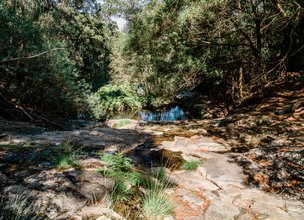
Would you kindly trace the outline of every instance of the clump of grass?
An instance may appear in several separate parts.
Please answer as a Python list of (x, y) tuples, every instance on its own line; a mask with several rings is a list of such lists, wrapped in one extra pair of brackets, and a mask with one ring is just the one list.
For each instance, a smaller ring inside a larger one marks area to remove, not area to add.
[(142, 200), (141, 205), (142, 213), (146, 219), (161, 219), (167, 216), (173, 215), (174, 207), (169, 197), (165, 194), (164, 190), (171, 187), (172, 185), (168, 179), (165, 172), (164, 168), (161, 168), (156, 171), (155, 177), (157, 181), (153, 182), (147, 189), (148, 192), (142, 196)]
[(54, 164), (56, 168), (61, 170), (63, 169), (67, 169), (74, 166), (78, 166), (78, 165), (77, 161), (80, 159), (81, 155), (81, 149), (74, 149), (78, 146), (75, 143), (71, 142), (67, 142), (57, 147), (54, 151), (51, 157), (51, 160)]
[(199, 166), (201, 162), (197, 160), (190, 160), (192, 161), (187, 161), (182, 164), (180, 168), (183, 170), (191, 171), (196, 170), (197, 170), (197, 169)]
[(119, 128), (123, 126), (127, 125), (131, 123), (131, 120), (129, 119), (119, 119), (118, 122), (115, 127)]
[(118, 202), (123, 202), (127, 201), (131, 197), (136, 194), (135, 187), (145, 186), (149, 184), (149, 180), (142, 174), (136, 171), (134, 166), (129, 158), (124, 157), (123, 153), (119, 153), (115, 154), (104, 154), (100, 157), (102, 161), (106, 162), (107, 166), (99, 169), (98, 172), (107, 177), (109, 177), (115, 180), (115, 184), (111, 190), (111, 198), (113, 203)]
[(174, 208), (171, 202), (168, 197), (164, 194), (162, 190), (152, 190), (142, 198), (142, 211), (144, 216), (149, 219), (158, 219), (163, 218), (163, 217), (172, 215)]
[(13, 196), (14, 197), (6, 198), (4, 194), (1, 196), (0, 201), (0, 220), (25, 220), (29, 219), (34, 220), (39, 219), (39, 218), (36, 212), (37, 212), (33, 202), (33, 198), (26, 193), (28, 192), (20, 192)]
[[(165, 194), (164, 189), (168, 188), (169, 182), (163, 169), (159, 169), (153, 177), (153, 175), (149, 177), (142, 173), (137, 171), (130, 159), (125, 157), (120, 153), (116, 154), (102, 154), (101, 159), (108, 165), (97, 170), (104, 176), (109, 177), (115, 180), (115, 184), (111, 190), (109, 197), (112, 207), (119, 207), (125, 209), (130, 203), (130, 210), (126, 211), (127, 213), (132, 212), (142, 213), (146, 217), (154, 219), (166, 216), (172, 214), (173, 210), (173, 206)], [(134, 210), (134, 201), (137, 201), (137, 204), (141, 204), (141, 210)], [(119, 212), (123, 210), (116, 210)]]
[(55, 157), (54, 157), (53, 161), (56, 167), (56, 168), (61, 169), (67, 169), (71, 167), (76, 164), (75, 159), (73, 154), (64, 154), (62, 155), (58, 155)]
[(125, 179), (124, 177), (120, 178), (117, 178), (113, 187), (111, 190), (111, 199), (113, 204), (115, 205), (115, 203), (119, 202), (123, 202), (125, 203), (132, 198), (135, 194), (136, 193), (134, 189), (131, 188), (131, 187)]

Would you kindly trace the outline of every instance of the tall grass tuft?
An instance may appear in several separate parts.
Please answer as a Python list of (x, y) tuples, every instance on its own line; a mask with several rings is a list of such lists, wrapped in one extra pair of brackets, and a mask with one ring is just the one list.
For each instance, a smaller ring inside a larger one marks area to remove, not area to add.
[(163, 168), (159, 168), (161, 169), (158, 169), (155, 176), (156, 180), (156, 181), (147, 188), (147, 193), (145, 193), (142, 197), (141, 207), (143, 216), (147, 219), (161, 219), (167, 216), (169, 216), (173, 214), (174, 208), (173, 203), (172, 205), (171, 198), (165, 193), (165, 189), (170, 188), (172, 185), (168, 179), (166, 175), (165, 171)]
[(4, 195), (3, 194), (0, 198), (0, 220), (35, 220), (42, 219), (40, 215), (40, 217), (38, 217), (36, 209), (33, 202), (33, 198), (26, 193), (28, 192), (23, 192), (19, 191), (21, 192), (17, 194), (12, 197), (8, 198)]
[(152, 190), (148, 193), (142, 198), (142, 212), (144, 216), (148, 219), (161, 219), (164, 217), (172, 215), (174, 208), (170, 200), (162, 190), (158, 189), (153, 189), (155, 190)]
[[(147, 174), (137, 171), (131, 160), (120, 153), (116, 154), (103, 154), (101, 158), (107, 165), (99, 169), (100, 173), (105, 176), (114, 179), (115, 183), (108, 196), (111, 201), (112, 207), (124, 207), (124, 212), (133, 212), (133, 216), (135, 211), (146, 218), (155, 219), (166, 216), (171, 215), (173, 211), (173, 206), (164, 192), (164, 190), (171, 186), (165, 173), (164, 169), (158, 169), (155, 175), (148, 176)], [(134, 209), (134, 201), (138, 201), (135, 203), (140, 205), (141, 210)], [(130, 210), (125, 210), (127, 206)]]
[[(53, 150), (53, 153), (51, 157), (51, 160), (54, 164), (56, 168), (61, 170), (70, 168), (71, 167), (76, 166), (78, 165), (77, 161), (81, 158), (81, 148), (78, 148), (78, 146), (74, 143), (70, 141), (71, 142), (67, 142), (57, 147), (57, 148)], [(78, 149), (74, 149), (77, 147)]]

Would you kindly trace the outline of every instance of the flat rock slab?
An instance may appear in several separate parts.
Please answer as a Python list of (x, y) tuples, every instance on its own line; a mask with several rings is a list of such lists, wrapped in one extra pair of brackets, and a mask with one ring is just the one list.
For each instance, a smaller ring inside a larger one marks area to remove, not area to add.
[(304, 204), (298, 201), (294, 201), (282, 198), (276, 195), (271, 194), (255, 188), (249, 188), (245, 186), (240, 187), (239, 185), (228, 181), (224, 184), (213, 179), (206, 179), (193, 171), (189, 172), (183, 171), (174, 171), (168, 175), (173, 182), (177, 183), (178, 187), (173, 191), (169, 193), (175, 206), (175, 219), (180, 220), (187, 219), (191, 220), (198, 219), (212, 220), (233, 219), (278, 219), (282, 220), (291, 219), (303, 219), (302, 215), (304, 208)]
[(174, 141), (163, 141), (160, 147), (160, 148), (165, 149), (167, 149), (176, 152), (180, 151), (187, 155), (193, 155), (201, 157), (205, 152), (226, 152), (230, 150), (230, 147), (216, 142), (212, 139), (211, 138), (198, 135), (194, 136), (190, 138), (182, 137), (176, 137), (175, 136)]
[(191, 219), (195, 218), (199, 216), (202, 216), (208, 207), (209, 205), (209, 200), (198, 190), (185, 188), (180, 186), (177, 188), (172, 192), (171, 193), (169, 197), (172, 202), (175, 206), (174, 219), (178, 220)]
[(68, 219), (73, 220), (84, 220), (88, 219), (105, 220), (113, 220), (111, 219), (119, 220), (123, 220), (125, 219), (112, 210), (108, 208), (105, 208), (99, 205), (91, 205), (93, 206), (88, 206), (83, 208), (80, 210), (73, 216)]
[(170, 172), (168, 175), (169, 180), (174, 183), (181, 187), (195, 190), (199, 190), (203, 187), (211, 191), (218, 190), (221, 188), (214, 183), (210, 181), (206, 178), (202, 176), (199, 172), (193, 171), (181, 171), (177, 170), (177, 171)]
[[(250, 187), (244, 184), (246, 178), (241, 167), (234, 163), (232, 159), (227, 155), (210, 152), (205, 152), (200, 154), (202, 158), (203, 162), (196, 171), (190, 171), (176, 170), (174, 171), (166, 170), (168, 178), (173, 182), (178, 185), (174, 190), (168, 192), (174, 202), (176, 208), (175, 213), (175, 219), (180, 220), (186, 219), (189, 220), (204, 220), (241, 219), (277, 219), (281, 220), (286, 219), (303, 219), (304, 204), (299, 201), (295, 201), (288, 199), (284, 199), (278, 195), (265, 192), (260, 189)], [(165, 146), (171, 145), (170, 149), (174, 149), (175, 143), (181, 154), (189, 154), (187, 148), (182, 148), (180, 143), (189, 143), (184, 139), (177, 139), (180, 141), (174, 141)]]
[(173, 141), (162, 141), (160, 148), (169, 150), (183, 156), (184, 159), (189, 161), (192, 158), (200, 159), (202, 163), (196, 171), (183, 171), (179, 170), (171, 171), (167, 170), (167, 174), (170, 180), (179, 186), (174, 191), (169, 193), (172, 197), (176, 207), (175, 218), (179, 220), (185, 219), (190, 220), (198, 220), (247, 219), (303, 219), (304, 204), (299, 201), (288, 200), (276, 195), (268, 193), (256, 188), (251, 188), (245, 184), (247, 178), (244, 174), (243, 169), (235, 163), (235, 160), (228, 155), (223, 153), (227, 152), (230, 148), (207, 137), (196, 135), (190, 138), (182, 137), (175, 137)]
[(209, 155), (208, 159), (205, 159), (203, 163), (198, 170), (201, 174), (205, 176), (205, 178), (209, 179), (217, 183), (219, 187), (223, 187), (226, 185), (233, 185), (237, 186), (242, 187), (242, 183), (246, 180), (246, 176), (243, 173), (243, 171), (241, 167), (234, 163), (232, 161), (228, 156), (220, 154), (209, 152), (211, 153), (205, 153)]
[[(23, 205), (30, 204), (34, 207), (35, 213), (43, 213), (47, 219), (52, 219), (56, 220), (63, 219), (69, 219), (73, 216), (78, 217), (75, 219), (85, 219), (92, 214), (96, 217), (108, 216), (108, 218), (113, 219), (112, 217), (119, 216), (120, 217), (114, 219), (123, 219), (118, 214), (113, 211), (105, 208), (109, 205), (103, 200), (108, 190), (114, 185), (114, 181), (103, 177), (95, 171), (78, 170), (68, 170), (62, 173), (60, 173), (54, 169), (52, 170), (48, 170), (26, 177), (23, 182), (3, 188), (3, 192), (9, 200), (16, 201), (16, 204), (21, 206)], [(99, 207), (87, 207), (91, 204), (95, 204), (99, 203)], [(18, 201), (18, 198), (22, 198), (26, 196), (26, 202), (22, 200)]]
[(106, 121), (106, 125), (109, 127), (119, 129), (135, 129), (139, 126), (139, 122), (138, 120), (128, 119), (111, 119)]
[[(192, 132), (192, 137), (188, 136), (182, 137), (182, 131), (179, 137), (170, 136), (173, 141), (163, 141), (159, 148), (179, 153), (185, 160), (199, 160), (203, 162), (196, 171), (167, 170), (167, 175), (172, 182), (176, 183), (178, 187), (166, 191), (176, 207), (174, 220), (187, 220), (258, 219), (283, 220), (303, 219), (304, 203), (289, 199), (284, 199), (278, 195), (265, 192), (258, 188), (250, 187), (244, 183), (247, 177), (243, 172), (265, 166), (264, 156), (273, 157), (273, 161), (277, 161), (276, 155), (284, 154), (284, 158), (289, 159), (290, 150), (282, 152), (282, 148), (268, 148), (261, 151), (261, 149), (252, 151), (239, 158), (244, 159), (247, 155), (247, 160), (238, 161), (232, 158), (232, 153), (226, 154), (230, 147), (210, 137), (201, 136), (205, 133)], [(107, 189), (111, 187), (112, 183), (96, 173), (95, 170), (104, 164), (95, 158), (88, 158), (80, 162), (86, 170), (79, 171), (69, 170), (61, 173), (53, 170), (48, 164), (42, 164), (47, 170), (33, 175), (26, 170), (14, 173), (22, 176), (3, 190), (10, 199), (23, 192), (32, 196), (40, 211), (44, 213), (51, 219), (123, 219), (114, 212), (106, 207), (102, 202)], [(68, 140), (74, 140), (81, 144), (98, 147), (112, 152), (138, 146), (144, 142), (151, 134), (158, 135), (152, 130), (137, 131), (131, 128), (136, 123), (132, 123), (120, 129), (101, 127), (79, 127), (78, 130), (46, 132), (31, 127), (30, 132), (23, 132), (12, 135), (8, 131), (9, 139), (5, 136), (0, 139), (0, 144), (32, 142), (40, 144), (59, 144)], [(13, 152), (3, 157), (3, 161), (23, 161)], [(299, 148), (294, 155), (301, 162), (303, 148)], [(249, 159), (256, 162), (242, 169), (236, 162), (249, 164)], [(9, 177), (4, 173), (0, 173), (0, 180), (7, 182)], [(29, 160), (38, 156), (34, 153), (28, 154)], [(284, 173), (277, 168), (273, 170), (278, 175)], [(171, 132), (161, 130), (159, 135)], [(277, 154), (272, 154), (274, 149), (278, 150)], [(25, 124), (15, 125), (21, 128)], [(228, 128), (234, 129), (229, 123)], [(230, 135), (226, 131), (224, 135)]]
[(29, 143), (42, 144), (60, 144), (66, 141), (75, 141), (80, 144), (88, 146), (98, 147), (102, 149), (111, 148), (118, 150), (123, 150), (127, 148), (133, 148), (144, 142), (150, 135), (147, 133), (139, 132), (135, 130), (129, 129), (114, 129), (105, 127), (101, 128), (97, 127), (97, 128), (67, 131), (57, 131), (45, 132), (41, 134), (31, 135), (26, 135), (18, 134), (10, 136), (9, 140), (0, 140), (0, 145), (17, 144)]

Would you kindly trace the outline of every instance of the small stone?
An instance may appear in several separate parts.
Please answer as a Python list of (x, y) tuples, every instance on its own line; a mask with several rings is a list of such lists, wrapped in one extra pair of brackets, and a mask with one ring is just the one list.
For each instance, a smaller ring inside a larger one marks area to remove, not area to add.
[(77, 213), (78, 216), (82, 216), (85, 219), (89, 218), (93, 218), (105, 220), (112, 219), (118, 220), (122, 220), (125, 219), (111, 209), (105, 208), (99, 205), (95, 205), (93, 206), (88, 206), (83, 208), (79, 211)]
[(189, 138), (192, 140), (197, 140), (201, 138), (201, 136), (197, 135), (195, 135)]

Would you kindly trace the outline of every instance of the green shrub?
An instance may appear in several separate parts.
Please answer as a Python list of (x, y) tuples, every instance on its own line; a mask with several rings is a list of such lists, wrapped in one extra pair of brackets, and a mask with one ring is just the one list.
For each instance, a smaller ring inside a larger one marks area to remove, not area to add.
[(146, 181), (144, 176), (140, 173), (135, 171), (134, 166), (129, 158), (124, 157), (122, 153), (112, 154), (106, 154), (106, 153), (101, 156), (102, 161), (106, 162), (107, 166), (99, 169), (98, 172), (107, 177), (113, 178), (115, 180), (115, 184), (111, 190), (111, 199), (114, 205), (117, 202), (126, 202), (136, 193), (133, 187), (137, 187), (144, 184)]
[[(104, 154), (101, 156), (101, 160), (105, 162), (106, 162), (107, 166), (103, 167), (98, 170), (102, 175), (116, 179), (118, 182), (121, 181), (126, 182), (128, 185), (133, 186), (145, 186), (149, 185), (149, 180), (141, 173), (136, 171), (134, 166), (131, 161), (131, 159), (124, 157), (122, 153), (119, 153), (115, 154)], [(119, 185), (121, 185), (120, 182)]]
[(134, 88), (129, 85), (107, 85), (102, 87), (95, 93), (89, 97), (89, 103), (91, 107), (93, 116), (98, 119), (99, 119), (106, 115), (114, 112), (118, 112), (126, 110), (137, 109), (142, 107), (140, 99), (137, 95)]
[[(134, 165), (132, 164), (131, 159), (124, 157), (125, 156), (121, 153), (111, 154), (105, 153), (101, 156), (101, 160), (107, 163), (108, 167), (107, 168), (108, 171), (125, 172), (130, 172), (134, 169)], [(102, 172), (103, 168), (98, 171)]]

